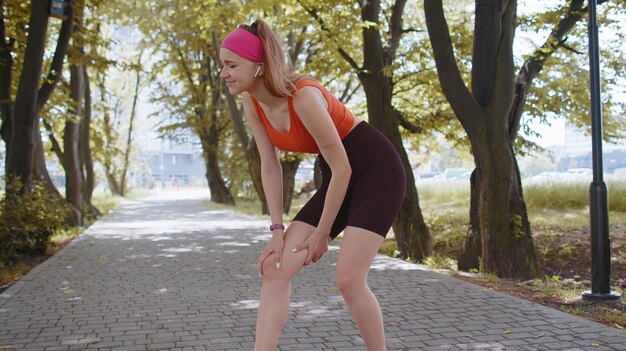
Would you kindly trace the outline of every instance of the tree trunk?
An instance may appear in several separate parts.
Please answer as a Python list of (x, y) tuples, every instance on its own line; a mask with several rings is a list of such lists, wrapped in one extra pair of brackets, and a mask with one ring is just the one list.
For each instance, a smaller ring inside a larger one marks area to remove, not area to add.
[[(112, 194), (119, 196), (123, 196), (121, 189), (116, 176), (117, 171), (113, 161), (114, 155), (111, 153), (105, 153), (103, 163), (104, 171), (107, 183)], [(104, 122), (105, 146), (105, 150), (113, 150), (114, 146), (112, 145), (113, 141), (113, 133), (110, 116), (106, 111), (103, 117)]]
[(40, 133), (36, 133), (35, 136), (34, 174), (33, 175), (35, 181), (41, 182), (46, 189), (51, 202), (65, 205), (65, 225), (72, 227), (79, 226), (80, 212), (77, 208), (63, 197), (54, 184), (47, 169), (45, 162), (44, 148)]
[(105, 169), (105, 176), (110, 190), (113, 195), (122, 196), (123, 196), (119, 185), (115, 175), (115, 172), (113, 172), (109, 169)]
[(283, 176), (282, 175), (283, 183), (283, 211), (286, 215), (290, 212), (291, 204), (294, 194), (295, 180), (295, 175), (300, 164), (302, 159), (297, 155), (293, 154), (289, 154), (287, 157), (281, 158), (280, 162), (281, 164)]
[(222, 204), (231, 205), (235, 205), (234, 199), (222, 177), (219, 165), (218, 145), (219, 141), (219, 134), (217, 126), (213, 122), (210, 126), (202, 128), (203, 134), (199, 135), (202, 141), (203, 153), (207, 170), (206, 175), (211, 195), (211, 201)]
[[(487, 132), (482, 136), (490, 143), (482, 143), (472, 148), (481, 167), (481, 176), (479, 202), (479, 213), (480, 233), (482, 240), (482, 259), (484, 270), (488, 272), (493, 272), (502, 278), (530, 279), (542, 276), (534, 251), (534, 248), (525, 206), (522, 199), (518, 196), (513, 196), (512, 188), (518, 189), (517, 182), (517, 176), (514, 170), (515, 159), (510, 146), (505, 138), (494, 140), (493, 136), (499, 133)], [(506, 137), (506, 133), (499, 134)]]
[(82, 225), (83, 221), (83, 181), (84, 179), (82, 158), (79, 146), (81, 133), (81, 124), (83, 119), (84, 107), (85, 81), (84, 64), (79, 62), (84, 58), (83, 27), (83, 20), (84, 0), (77, 0), (74, 6), (76, 11), (74, 20), (73, 41), (73, 45), (76, 57), (70, 57), (75, 61), (70, 64), (70, 99), (73, 104), (69, 109), (68, 118), (65, 125), (63, 138), (64, 146), (64, 155), (63, 164), (66, 176), (66, 199), (79, 210), (79, 224)]
[(481, 252), (484, 271), (495, 273), (498, 277), (525, 279), (540, 277), (541, 273), (534, 251), (534, 247), (516, 168), (515, 156), (513, 152), (509, 116), (514, 94), (513, 54), (512, 47), (515, 28), (516, 0), (502, 0), (494, 2), (476, 1), (475, 32), (472, 65), (472, 88), (470, 92), (464, 84), (454, 57), (449, 32), (443, 11), (441, 0), (429, 0), (424, 2), (427, 26), (443, 91), (456, 115), (469, 137), (475, 159), (477, 175), (473, 183), (472, 195), (479, 197), (472, 199), (471, 214), (475, 214), (477, 202), (479, 233), (472, 232), (472, 225), (466, 243), (471, 246), (465, 249), (463, 267), (475, 266), (478, 259), (475, 248), (476, 236), (481, 238)]
[[(432, 240), (428, 228), (425, 224), (419, 203), (419, 199), (412, 170), (398, 130), (396, 125), (390, 127), (394, 128), (397, 135), (394, 139), (390, 138), (391, 142), (399, 153), (405, 168), (406, 180), (407, 187), (405, 197), (398, 214), (394, 222), (393, 227), (397, 244), (403, 258), (409, 258), (416, 261), (420, 261), (432, 254)], [(392, 122), (386, 121), (391, 124)]]
[[(12, 53), (15, 42), (14, 39), (5, 40), (6, 36), (4, 11), (0, 11), (0, 117), (1, 121), (0, 136), (4, 141), (6, 146), (8, 146), (11, 132), (11, 124), (13, 116), (13, 105), (11, 92), (13, 61)], [(4, 0), (0, 0), (0, 8), (4, 10)], [(5, 162), (8, 155), (8, 151), (5, 155)]]
[(83, 185), (83, 201), (85, 209), (84, 212), (88, 219), (93, 220), (101, 216), (101, 212), (92, 204), (92, 197), (95, 186), (95, 180), (94, 165), (91, 147), (91, 141), (90, 139), (92, 111), (91, 101), (91, 90), (88, 72), (86, 66), (84, 70), (84, 86), (85, 90), (84, 97), (84, 116), (81, 124), (80, 149), (81, 157), (83, 161), (83, 173), (85, 177)]
[(313, 179), (315, 186), (316, 189), (319, 189), (321, 186), (323, 181), (321, 172), (319, 164), (319, 158), (316, 158), (314, 164), (314, 170)]
[[(74, 10), (69, 6), (66, 10), (68, 18), (63, 23), (59, 32), (56, 48), (46, 78), (36, 94), (30, 97), (35, 97), (34, 106), (35, 111), (34, 115), (32, 137), (33, 142), (31, 175), (32, 179), (42, 182), (51, 197), (51, 201), (65, 204), (67, 208), (66, 215), (66, 224), (73, 226), (78, 225), (77, 210), (63, 198), (54, 185), (47, 171), (43, 146), (38, 126), (40, 112), (52, 94), (60, 78), (73, 27)], [(3, 102), (2, 107), (3, 127), (2, 135), (7, 143), (7, 162), (9, 156), (11, 120), (15, 117), (12, 103), (10, 98), (11, 72), (12, 61), (10, 52), (15, 40), (10, 40), (7, 44), (4, 40), (4, 19), (1, 24), (2, 38), (0, 62), (0, 78), (5, 78), (0, 85), (0, 98)], [(29, 38), (32, 29), (33, 36), (42, 35), (45, 44), (46, 30), (38, 32), (35, 27), (29, 30)], [(28, 77), (24, 71), (20, 83)], [(31, 19), (34, 14), (31, 7)], [(47, 27), (47, 15), (45, 21)], [(5, 67), (10, 71), (4, 71)], [(4, 91), (6, 87), (10, 91)]]
[(20, 79), (15, 102), (10, 138), (6, 148), (7, 152), (6, 176), (18, 178), (26, 189), (31, 189), (33, 177), (34, 157), (34, 135), (38, 117), (37, 102), (38, 91), (40, 86), (48, 23), (48, 10), (49, 2), (42, 0), (34, 0), (31, 6), (31, 13), (28, 28), (28, 35), (23, 67), (29, 68), (23, 70)]
[[(569, 4), (559, 22), (554, 28), (542, 46), (534, 51), (523, 64), (514, 81), (514, 95), (508, 114), (508, 133), (511, 146), (516, 139), (528, 92), (534, 79), (542, 69), (547, 59), (560, 47), (564, 46), (567, 34), (588, 10), (584, 5), (584, 0), (573, 0)], [(513, 171), (511, 182), (510, 203), (510, 210), (514, 227), (520, 228), (525, 233), (531, 233), (525, 203), (523, 197), (522, 185), (516, 158), (512, 157)], [(475, 223), (470, 223), (470, 228), (466, 241), (466, 245), (459, 260), (459, 269), (465, 270), (478, 267), (478, 259), (481, 255), (481, 251), (475, 249), (476, 237), (480, 237), (480, 231), (473, 231)], [(524, 256), (521, 260), (527, 260), (531, 270), (535, 270), (536, 262), (534, 251), (531, 240), (526, 240), (522, 246), (524, 250), (528, 253), (528, 257)], [(474, 207), (478, 200), (478, 192), (474, 190), (473, 182), (472, 195), (472, 205), (470, 221), (474, 221), (477, 211)], [(600, 0), (598, 4), (605, 2), (605, 0)]]
[(248, 159), (248, 168), (251, 178), (253, 185), (261, 203), (262, 214), (269, 215), (269, 210), (263, 188), (261, 177), (261, 161), (256, 142), (252, 137), (246, 150), (246, 155)]
[[(260, 156), (254, 138), (249, 137), (244, 124), (244, 119), (241, 112), (238, 108), (234, 97), (228, 93), (222, 93), (226, 98), (229, 113), (233, 122), (236, 134), (245, 152), (248, 165), (248, 170), (255, 190), (261, 203), (262, 214), (269, 214), (267, 203), (263, 189), (261, 178), (261, 165)], [(221, 86), (224, 92), (225, 83), (223, 80)]]
[[(140, 69), (138, 68), (136, 73), (136, 77), (134, 91), (133, 101), (131, 111), (130, 122), (127, 137), (126, 149), (124, 157), (124, 161), (120, 183), (122, 195), (126, 193), (127, 183), (126, 177), (128, 170), (130, 162), (130, 155), (132, 144), (132, 136), (134, 124), (136, 113), (136, 109), (138, 97), (138, 93), (140, 85)], [(143, 52), (141, 52), (139, 56), (137, 64), (140, 65)]]
[(63, 164), (66, 176), (66, 199), (80, 211), (79, 224), (82, 225), (83, 197), (83, 179), (82, 166), (80, 158), (79, 142), (83, 109), (84, 83), (84, 77), (83, 66), (72, 64), (70, 70), (71, 74), (70, 83), (71, 92), (70, 97), (74, 105), (70, 110), (69, 116), (64, 129), (64, 157)]
[[(398, 152), (405, 168), (407, 186), (405, 197), (394, 223), (393, 228), (401, 257), (419, 261), (432, 254), (432, 241), (421, 212), (415, 181), (406, 151), (404, 148), (398, 126), (400, 119), (399, 112), (394, 109), (392, 103), (392, 95), (393, 87), (392, 78), (384, 73), (384, 68), (392, 64), (401, 33), (397, 31), (402, 29), (401, 17), (405, 1), (397, 1), (392, 18), (393, 36), (389, 44), (384, 49), (379, 26), (363, 26), (363, 44), (364, 64), (358, 75), (365, 92), (368, 110), (369, 122), (387, 136)], [(361, 4), (362, 20), (379, 24), (380, 1), (368, 1)]]
[(480, 270), (480, 259), (482, 259), (481, 251), (482, 252), (481, 246), (479, 202), (480, 176), (478, 168), (473, 170), (470, 180), (471, 191), (470, 196), (469, 225), (466, 238), (458, 260), (458, 269), (464, 271), (469, 271), (473, 269)]

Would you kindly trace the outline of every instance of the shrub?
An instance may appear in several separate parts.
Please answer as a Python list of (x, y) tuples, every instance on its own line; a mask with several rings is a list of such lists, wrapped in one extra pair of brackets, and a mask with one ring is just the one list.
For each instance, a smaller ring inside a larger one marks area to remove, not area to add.
[(0, 203), (0, 243), (0, 266), (10, 264), (22, 255), (41, 254), (46, 251), (49, 237), (63, 227), (65, 216), (64, 206), (51, 200), (53, 197), (49, 195), (44, 186), (40, 184), (34, 184), (30, 192), (23, 192), (21, 183), (17, 180), (12, 180), (7, 183), (5, 195)]

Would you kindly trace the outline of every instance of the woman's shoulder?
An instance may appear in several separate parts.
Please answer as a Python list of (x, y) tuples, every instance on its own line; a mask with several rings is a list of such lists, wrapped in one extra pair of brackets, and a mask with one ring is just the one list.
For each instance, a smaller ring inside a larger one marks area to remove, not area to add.
[(323, 87), (318, 81), (311, 77), (305, 76), (303, 76), (297, 80), (294, 85), (296, 89), (300, 89), (306, 86), (310, 86)]
[[(315, 81), (311, 81), (306, 84), (301, 84), (294, 95), (291, 99), (291, 106), (299, 116), (301, 112), (314, 108), (316, 105), (326, 109), (328, 105), (323, 86)], [(316, 83), (318, 84), (311, 84), (311, 82)]]

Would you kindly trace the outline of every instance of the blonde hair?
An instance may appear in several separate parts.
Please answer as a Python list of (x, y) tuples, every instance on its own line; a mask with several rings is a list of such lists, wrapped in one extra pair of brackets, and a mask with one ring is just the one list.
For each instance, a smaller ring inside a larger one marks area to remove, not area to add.
[(285, 58), (285, 54), (277, 35), (265, 21), (258, 19), (250, 25), (240, 25), (239, 27), (244, 29), (259, 37), (261, 40), (265, 54), (263, 76), (264, 84), (272, 95), (280, 97), (293, 96), (295, 91), (295, 84), (306, 76), (294, 72), (290, 64), (286, 63)]

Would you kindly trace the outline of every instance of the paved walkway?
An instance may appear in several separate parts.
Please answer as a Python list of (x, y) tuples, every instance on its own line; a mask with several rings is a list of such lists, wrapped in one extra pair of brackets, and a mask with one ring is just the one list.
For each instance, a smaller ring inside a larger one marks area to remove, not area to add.
[[(224, 210), (210, 210), (202, 204), (201, 193), (179, 193), (124, 204), (92, 226), (59, 253), (32, 271), (16, 284), (0, 295), (0, 349), (55, 350), (252, 350), (254, 329), (260, 280), (254, 267), (257, 256), (269, 237), (265, 221)], [(369, 277), (371, 285), (383, 308), (389, 350), (626, 350), (626, 334), (622, 331), (588, 321), (477, 286), (395, 259), (378, 256)], [(334, 283), (334, 265), (338, 247), (333, 247), (319, 263), (304, 268), (294, 283), (292, 306), (286, 328), (280, 340), (280, 350), (365, 350), (362, 341)]]

